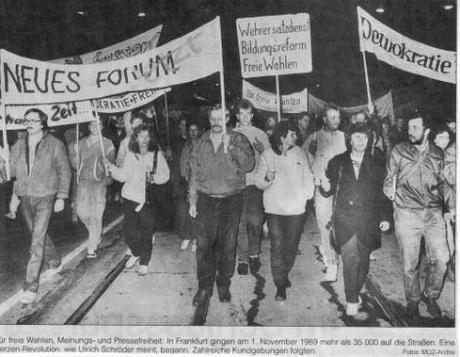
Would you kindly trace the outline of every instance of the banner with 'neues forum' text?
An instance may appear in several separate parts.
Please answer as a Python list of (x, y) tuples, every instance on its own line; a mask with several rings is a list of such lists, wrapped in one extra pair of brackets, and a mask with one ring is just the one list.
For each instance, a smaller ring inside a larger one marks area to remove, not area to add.
[(151, 89), (158, 89), (188, 82), (205, 77), (222, 70), (222, 59), (220, 25), (219, 17), (180, 38), (140, 55), (121, 60), (104, 63), (75, 65), (62, 65), (39, 61), (18, 56), (5, 50), (1, 50), (2, 100), (5, 104), (34, 104), (67, 102), (106, 97), (122, 93)]

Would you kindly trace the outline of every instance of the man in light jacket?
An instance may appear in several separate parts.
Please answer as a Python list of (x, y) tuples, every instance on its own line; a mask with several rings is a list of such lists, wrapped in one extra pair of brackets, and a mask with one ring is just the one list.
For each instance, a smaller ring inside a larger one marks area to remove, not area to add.
[(28, 137), (18, 140), (12, 149), (11, 158), (11, 176), (16, 178), (15, 192), (21, 201), (21, 212), (31, 236), (30, 258), (27, 266), (26, 277), (23, 288), (22, 302), (26, 304), (33, 303), (39, 286), (40, 271), (45, 256), (48, 260), (48, 271), (42, 276), (43, 280), (62, 269), (61, 261), (47, 232), (50, 217), (54, 206), (54, 212), (61, 212), (64, 208), (64, 199), (68, 197), (71, 178), (71, 171), (65, 144), (47, 132), (47, 115), (41, 110), (33, 108), (26, 111), (24, 118), (27, 126)]

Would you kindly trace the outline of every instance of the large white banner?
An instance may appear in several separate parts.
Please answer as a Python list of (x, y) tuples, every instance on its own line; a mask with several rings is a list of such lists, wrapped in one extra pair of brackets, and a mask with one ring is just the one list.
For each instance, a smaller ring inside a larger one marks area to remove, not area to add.
[[(263, 90), (255, 86), (244, 80), (243, 79), (242, 88), (242, 98), (251, 101), (251, 102), (255, 108), (276, 113), (278, 109), (278, 99), (276, 94)], [(308, 111), (308, 89), (301, 90), (303, 91), (281, 96), (281, 107), (282, 113), (299, 113)]]
[(246, 78), (287, 74), (302, 73), (312, 72), (311, 42), (310, 21), (308, 13), (299, 13), (297, 14), (290, 14), (273, 16), (246, 18), (237, 19), (236, 24), (242, 77)]
[(115, 44), (111, 46), (89, 53), (53, 60), (52, 63), (67, 64), (79, 64), (100, 63), (113, 61), (135, 56), (146, 52), (156, 47), (160, 36), (163, 25), (159, 25), (154, 28), (129, 39)]
[[(79, 64), (100, 63), (114, 61), (142, 54), (156, 48), (162, 29), (162, 24), (154, 28), (136, 36), (108, 47), (96, 51), (81, 55), (74, 56), (70, 58), (65, 58), (49, 61), (53, 63), (68, 64)], [(166, 92), (155, 90), (147, 90), (145, 91), (135, 92), (103, 99), (97, 101), (97, 107), (99, 112), (104, 113), (114, 113), (136, 109), (149, 103)]]
[(456, 83), (456, 52), (447, 51), (432, 47), (416, 41), (404, 36), (383, 24), (374, 18), (361, 8), (357, 8), (359, 30), (360, 50), (374, 53), (378, 59), (398, 68), (402, 70), (445, 82)]
[(1, 49), (2, 99), (5, 104), (15, 104), (56, 103), (106, 97), (121, 93), (152, 89), (164, 88), (202, 78), (222, 70), (222, 62), (220, 24), (219, 17), (186, 35), (180, 38), (140, 55), (121, 60), (99, 64), (63, 65), (33, 60), (16, 55)]
[[(83, 101), (79, 102), (73, 102), (48, 105), (36, 105), (32, 108), (38, 108), (48, 115), (48, 119), (47, 123), (49, 127), (80, 123), (95, 120), (94, 115), (90, 101)], [(25, 129), (26, 125), (24, 121), (24, 113), (31, 108), (31, 106), (15, 105), (6, 105), (6, 122), (7, 130), (14, 130)], [(4, 127), (2, 123), (0, 127)]]

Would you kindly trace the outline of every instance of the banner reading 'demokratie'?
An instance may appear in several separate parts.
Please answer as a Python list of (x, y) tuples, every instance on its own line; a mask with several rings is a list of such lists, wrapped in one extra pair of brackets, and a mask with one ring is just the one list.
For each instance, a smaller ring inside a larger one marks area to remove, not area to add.
[(122, 93), (151, 89), (163, 88), (192, 81), (209, 75), (222, 70), (222, 61), (220, 27), (219, 17), (184, 36), (140, 55), (121, 60), (98, 64), (64, 65), (38, 61), (18, 56), (7, 51), (1, 49), (2, 100), (6, 104), (56, 103), (106, 97)]
[[(278, 108), (278, 100), (276, 94), (263, 90), (255, 86), (244, 80), (243, 79), (242, 90), (242, 98), (251, 101), (255, 108), (266, 111), (277, 112)], [(308, 89), (301, 90), (303, 91), (281, 96), (282, 106), (282, 113), (299, 113), (308, 111)]]
[(49, 61), (53, 63), (66, 64), (83, 64), (109, 62), (135, 56), (146, 52), (156, 47), (160, 36), (163, 25), (159, 25), (154, 28), (129, 39), (115, 44), (106, 48), (80, 55), (73, 56), (68, 58), (63, 58)]
[[(48, 105), (34, 105), (33, 108), (38, 108), (48, 115), (48, 119), (47, 123), (49, 127), (80, 123), (95, 120), (90, 101), (82, 101), (80, 102), (73, 102)], [(6, 105), (6, 124), (7, 130), (16, 130), (25, 129), (26, 125), (24, 122), (24, 113), (31, 108), (31, 106), (15, 105)], [(4, 127), (2, 123), (0, 127)]]
[(359, 31), (360, 47), (361, 51), (367, 51), (375, 54), (378, 59), (402, 70), (445, 82), (456, 83), (456, 52), (447, 51), (432, 47), (416, 41), (404, 36), (383, 24), (374, 18), (362, 9), (357, 7)]
[(307, 73), (312, 71), (310, 20), (308, 13), (300, 13), (298, 14), (291, 14), (237, 19), (236, 24), (242, 76), (244, 78), (299, 73)]

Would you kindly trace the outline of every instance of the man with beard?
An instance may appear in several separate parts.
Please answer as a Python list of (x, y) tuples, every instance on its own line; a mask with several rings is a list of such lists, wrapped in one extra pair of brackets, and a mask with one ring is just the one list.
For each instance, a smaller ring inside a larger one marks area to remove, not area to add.
[[(436, 301), (440, 295), (449, 255), (447, 243), (444, 238), (446, 234), (442, 211), (443, 195), (445, 183), (443, 176), (443, 154), (441, 150), (427, 140), (430, 130), (426, 117), (417, 112), (408, 121), (408, 140), (397, 145), (393, 148), (387, 169), (387, 174), (384, 184), (384, 194), (393, 201), (394, 209), (395, 231), (402, 257), (404, 285), (408, 316), (419, 316), (418, 306), (421, 300), (426, 304), (428, 312), (435, 318), (441, 317), (441, 311)], [(423, 291), (420, 290), (418, 264), (423, 235), (429, 267)]]
[(193, 299), (193, 303), (196, 307), (206, 301), (212, 293), (215, 279), (220, 302), (228, 302), (232, 299), (229, 289), (234, 270), (237, 239), (238, 224), (242, 206), (242, 192), (245, 187), (245, 174), (254, 168), (254, 152), (250, 143), (244, 135), (231, 130), (224, 132), (224, 127), (229, 119), (229, 114), (226, 108), (224, 117), (221, 105), (215, 105), (209, 112), (210, 130), (203, 134), (193, 151), (190, 164), (191, 170), (189, 188), (190, 216), (198, 218), (199, 225), (204, 229), (198, 237), (197, 246), (197, 270), (199, 290)]

